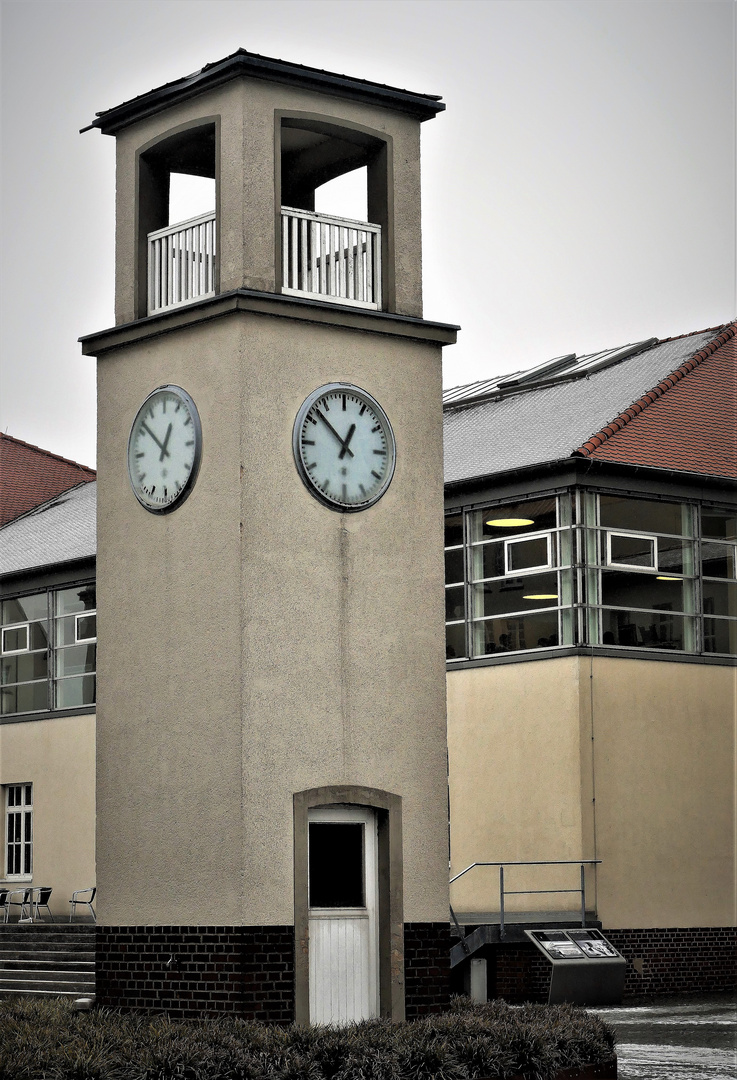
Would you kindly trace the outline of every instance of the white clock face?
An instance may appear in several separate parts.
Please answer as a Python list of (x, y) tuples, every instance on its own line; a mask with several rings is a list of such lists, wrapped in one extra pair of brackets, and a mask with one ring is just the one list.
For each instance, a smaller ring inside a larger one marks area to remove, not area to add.
[(192, 398), (180, 387), (168, 385), (159, 388), (147, 397), (138, 412), (131, 428), (128, 444), (128, 472), (133, 491), (140, 504), (152, 513), (167, 513), (182, 503), (193, 487), (199, 467), (201, 452), (201, 427), (198, 413)]
[(296, 464), (301, 477), (311, 494), (330, 508), (342, 511), (359, 511), (371, 506), (383, 495), (392, 479), (395, 463), (395, 441), (390, 422), (378, 402), (365, 391), (351, 384), (333, 383), (317, 389), (306, 399), (298, 412), (293, 431), (293, 447)]

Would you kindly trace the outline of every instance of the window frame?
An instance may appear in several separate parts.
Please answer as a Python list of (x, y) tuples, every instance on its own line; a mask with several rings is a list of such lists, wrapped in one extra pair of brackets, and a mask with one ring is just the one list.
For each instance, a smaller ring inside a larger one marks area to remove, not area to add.
[[(3, 871), (5, 880), (11, 882), (33, 880), (33, 857), (34, 835), (33, 810), (34, 802), (33, 783), (29, 780), (18, 783), (3, 784), (4, 796), (4, 819), (5, 817)], [(11, 845), (17, 847), (20, 856), (21, 870), (16, 872), (10, 870)], [(11, 819), (17, 815), (20, 819), (20, 831), (21, 835), (19, 840), (11, 840)], [(18, 789), (21, 793), (21, 803), (10, 806), (10, 792)], [(30, 803), (26, 801), (26, 791), (30, 791)], [(26, 861), (29, 868), (25, 869)]]
[[(0, 636), (0, 651), (3, 656), (18, 655), (30, 652), (30, 621), (29, 621), (2, 626)], [(26, 643), (25, 648), (17, 649), (6, 649), (4, 645), (5, 639), (5, 635), (8, 631), (21, 629), (25, 629)]]
[[(652, 573), (659, 573), (659, 559), (658, 538), (657, 534), (629, 532), (625, 530), (619, 531), (606, 527), (606, 568), (630, 570)], [(611, 548), (612, 537), (626, 539), (644, 540), (651, 542), (653, 546), (653, 563), (648, 565), (633, 563), (628, 563), (612, 559)]]
[[(504, 578), (514, 578), (552, 570), (556, 571), (560, 568), (552, 563), (552, 532), (547, 530), (504, 539)], [(513, 546), (538, 539), (546, 539), (547, 562), (533, 566), (514, 570), (510, 566), (509, 555)], [(495, 541), (486, 541), (487, 544)]]

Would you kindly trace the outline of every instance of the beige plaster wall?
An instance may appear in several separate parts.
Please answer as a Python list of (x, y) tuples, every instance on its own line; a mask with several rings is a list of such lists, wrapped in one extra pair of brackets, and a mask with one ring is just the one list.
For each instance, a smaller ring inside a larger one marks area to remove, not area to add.
[[(582, 785), (587, 785), (586, 771), (582, 772), (582, 746), (579, 711), (580, 660), (576, 656), (539, 662), (473, 668), (448, 672), (448, 741), (451, 833), (451, 875), (455, 875), (474, 862), (581, 859), (587, 807), (582, 809)], [(494, 912), (499, 910), (499, 874), (497, 868), (476, 868), (451, 886), (451, 903), (458, 912)], [(509, 889), (578, 887), (579, 871), (575, 869), (507, 869), (505, 887)], [(575, 910), (576, 899), (557, 894), (549, 898), (518, 896), (508, 899), (509, 910)]]
[(221, 146), (219, 169), (219, 238), (220, 292), (241, 288), (277, 292), (275, 242), (280, 228), (275, 183), (275, 114), (277, 110), (342, 121), (389, 138), (390, 146), (390, 185), (394, 219), (393, 271), (394, 291), (392, 310), (405, 315), (422, 316), (421, 255), (420, 150), (419, 123), (411, 117), (352, 101), (241, 77), (128, 127), (117, 135), (116, 214), (116, 324), (135, 319), (136, 152), (170, 131), (197, 119), (219, 117)]
[[(101, 922), (289, 924), (293, 919), (292, 793), (306, 788), (347, 783), (387, 790), (403, 797), (405, 920), (447, 919), (447, 850), (443, 615), (440, 363), (439, 346), (241, 312), (107, 354), (99, 365), (98, 530), (99, 661), (98, 744), (98, 874)], [(397, 442), (397, 467), (391, 487), (377, 505), (359, 514), (341, 515), (323, 507), (303, 488), (292, 459), (292, 426), (300, 404), (315, 387), (333, 380), (352, 381), (375, 395), (390, 416)], [(188, 501), (171, 515), (151, 516), (136, 503), (127, 480), (125, 450), (130, 425), (146, 393), (163, 382), (177, 382), (191, 393), (201, 413), (204, 447), (200, 476)]]
[[(448, 723), (453, 874), (475, 861), (597, 858), (602, 860), (595, 877), (587, 874), (587, 893), (606, 928), (731, 925), (735, 920), (735, 668), (723, 666), (616, 658), (573, 657), (451, 671), (448, 675)], [(474, 870), (451, 889), (451, 901), (459, 911), (498, 911), (498, 871)], [(516, 871), (514, 888), (552, 888), (548, 871)], [(514, 910), (545, 909), (546, 904), (518, 897), (509, 901)], [(575, 908), (575, 897), (561, 907)], [(555, 896), (546, 910), (556, 910)]]
[(72, 891), (95, 886), (95, 715), (87, 715), (0, 725), (0, 785), (33, 782), (33, 872), (31, 880), (0, 880), (4, 887), (51, 886), (53, 890), (50, 902), (51, 913), (67, 919)]
[(735, 922), (735, 738), (736, 670), (729, 667), (598, 658), (593, 665), (593, 720), (595, 756), (597, 854), (603, 861), (598, 873), (599, 913), (606, 927), (696, 926), (729, 925)]

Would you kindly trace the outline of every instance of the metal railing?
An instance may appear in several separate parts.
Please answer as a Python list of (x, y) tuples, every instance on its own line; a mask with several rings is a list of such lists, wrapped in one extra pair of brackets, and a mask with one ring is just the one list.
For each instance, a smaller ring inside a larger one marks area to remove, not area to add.
[[(505, 896), (520, 895), (558, 894), (575, 893), (580, 894), (581, 925), (585, 927), (586, 919), (585, 894), (585, 867), (598, 865), (602, 860), (592, 859), (590, 860), (557, 860), (535, 861), (475, 862), (450, 879), (450, 885), (477, 867), (499, 867), (500, 927), (500, 934), (504, 933), (505, 913)], [(505, 867), (516, 866), (565, 866), (567, 865), (580, 866), (580, 887), (573, 889), (535, 889), (513, 890), (505, 889), (504, 878)]]
[(148, 234), (148, 315), (214, 295), (215, 288), (216, 232), (215, 211)]
[(282, 206), (282, 292), (311, 298), (326, 299), (339, 303), (375, 309), (381, 307), (381, 226)]

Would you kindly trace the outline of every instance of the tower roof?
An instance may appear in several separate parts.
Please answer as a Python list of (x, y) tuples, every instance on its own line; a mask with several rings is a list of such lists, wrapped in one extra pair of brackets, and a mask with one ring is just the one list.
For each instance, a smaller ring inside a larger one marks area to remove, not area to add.
[(240, 76), (280, 83), (351, 99), (409, 114), (421, 121), (432, 118), (446, 107), (438, 95), (421, 94), (387, 85), (259, 55), (239, 48), (227, 57), (208, 64), (194, 73), (151, 90), (110, 109), (101, 111), (86, 129), (99, 128), (102, 133), (112, 135), (127, 126), (147, 116)]

